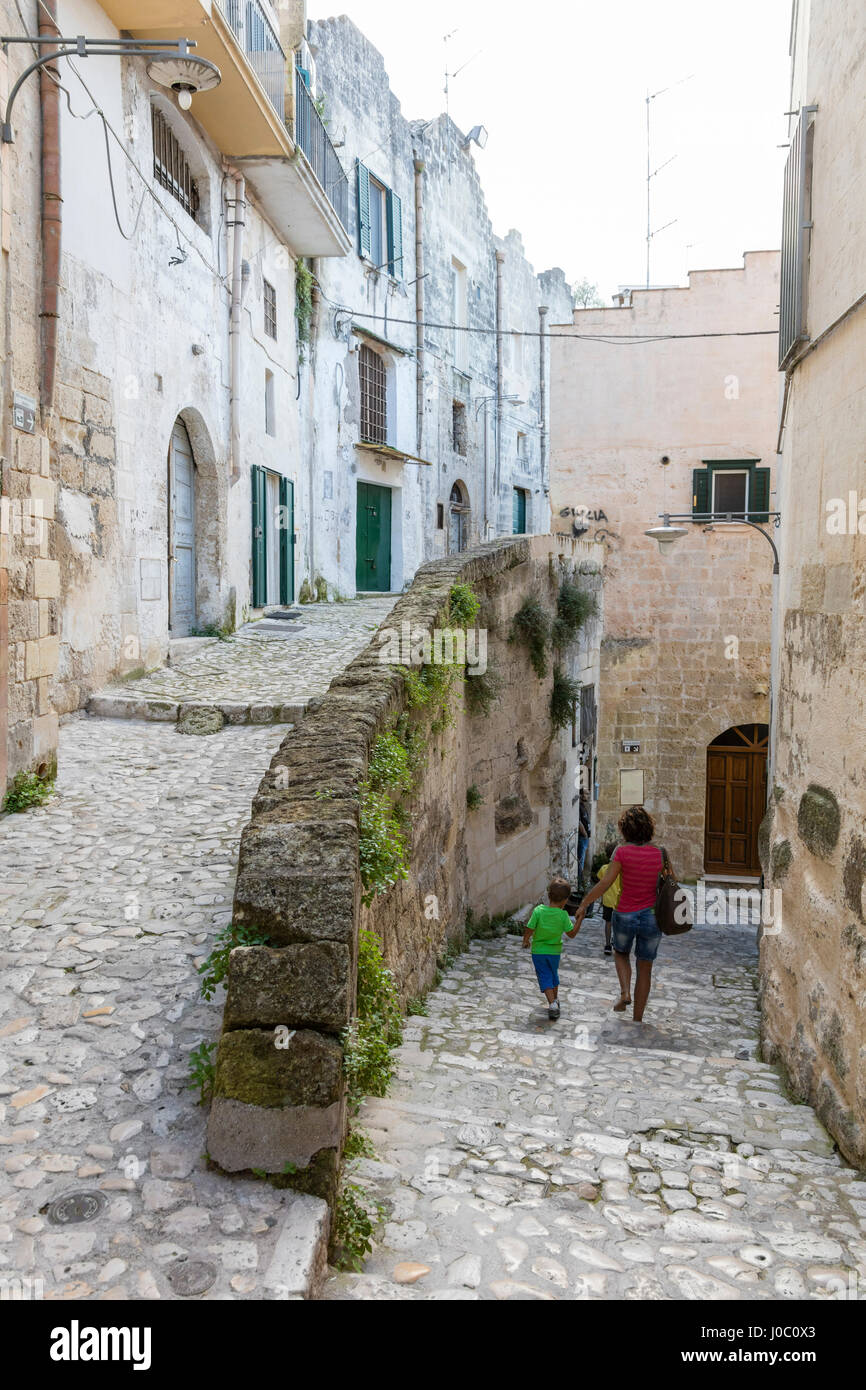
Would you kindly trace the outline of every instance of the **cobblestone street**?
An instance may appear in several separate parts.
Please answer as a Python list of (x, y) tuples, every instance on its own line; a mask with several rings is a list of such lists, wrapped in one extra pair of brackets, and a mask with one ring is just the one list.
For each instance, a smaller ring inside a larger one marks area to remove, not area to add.
[(428, 1015), (409, 1019), (390, 1098), (366, 1101), (359, 1121), (377, 1156), (353, 1161), (354, 1177), (382, 1207), (377, 1243), (363, 1273), (335, 1275), (324, 1291), (329, 1299), (716, 1299), (862, 1298), (866, 1273), (866, 1181), (839, 1158), (810, 1108), (791, 1104), (774, 1069), (756, 1060), (755, 933), (748, 928), (698, 928), (685, 937), (663, 941), (645, 1025), (610, 1012), (617, 993), (613, 963), (602, 955), (601, 922), (591, 918), (563, 954), (562, 1018), (551, 1024), (541, 1008), (529, 959), (516, 937), (474, 944), (427, 999)]
[[(57, 796), (44, 808), (0, 820), (2, 967), (0, 1000), (0, 1277), (40, 1278), (45, 1298), (153, 1298), (205, 1293), (214, 1298), (274, 1297), (284, 1278), (286, 1245), (303, 1210), (264, 1183), (229, 1179), (206, 1170), (205, 1113), (189, 1083), (189, 1054), (201, 1041), (215, 1041), (220, 1029), (223, 990), (205, 1004), (195, 966), (230, 917), (238, 839), (256, 787), (285, 729), (229, 729), (212, 738), (182, 737), (172, 726), (88, 719), (75, 721), (63, 730)], [(52, 1225), (46, 1209), (59, 1198), (82, 1190), (108, 1201), (102, 1214), (84, 1224)]]

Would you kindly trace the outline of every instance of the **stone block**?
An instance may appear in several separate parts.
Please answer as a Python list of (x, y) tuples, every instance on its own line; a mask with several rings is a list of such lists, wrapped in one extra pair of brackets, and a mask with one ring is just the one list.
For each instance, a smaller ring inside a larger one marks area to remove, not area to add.
[(274, 1028), (279, 1025), (291, 1028), (312, 1027), (338, 1033), (350, 1022), (350, 985), (351, 957), (348, 947), (331, 942), (290, 945), (278, 950), (261, 947), (244, 947), (232, 951), (224, 1019), (224, 1029)]
[(59, 563), (54, 560), (36, 558), (33, 563), (33, 596), (40, 599), (60, 598), (60, 570)]
[(52, 675), (56, 672), (59, 658), (59, 640), (57, 636), (40, 638), (34, 641), (26, 641), (26, 679), (30, 680), (39, 677)]
[(187, 735), (204, 736), (221, 732), (225, 722), (222, 712), (214, 706), (187, 704), (182, 704), (179, 709), (177, 729), (178, 733)]
[(215, 1081), (215, 1096), (237, 1101), (248, 1106), (269, 1109), (292, 1107), (325, 1109), (341, 1101), (344, 1087), (342, 1048), (336, 1040), (310, 1030), (298, 1030), (290, 1036), (288, 1048), (277, 1047), (274, 1031), (249, 1029), (223, 1033), (219, 1043)]
[(308, 1299), (315, 1296), (326, 1269), (328, 1240), (330, 1227), (330, 1214), (326, 1201), (310, 1195), (299, 1195), (288, 1201), (284, 1209), (282, 1224), (272, 1256), (264, 1277), (264, 1287), (279, 1299)]
[(47, 437), (39, 434), (33, 435), (17, 434), (15, 441), (15, 466), (18, 471), (47, 477), (50, 470), (50, 444)]
[(358, 830), (355, 820), (339, 819), (326, 823), (320, 818), (292, 824), (289, 820), (291, 808), (285, 807), (286, 823), (250, 824), (242, 835), (235, 899), (235, 921), (259, 927), (276, 946), (295, 942), (332, 940), (347, 945), (352, 942), (360, 895), (358, 859)]

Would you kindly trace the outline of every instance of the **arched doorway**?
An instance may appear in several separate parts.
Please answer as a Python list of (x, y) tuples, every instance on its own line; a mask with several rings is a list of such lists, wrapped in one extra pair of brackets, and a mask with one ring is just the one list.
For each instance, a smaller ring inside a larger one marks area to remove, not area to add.
[(172, 431), (168, 462), (168, 490), (169, 506), (168, 527), (169, 549), (169, 632), (175, 638), (187, 636), (196, 623), (196, 584), (195, 459), (186, 426), (179, 416)]
[(459, 553), (467, 548), (469, 537), (470, 509), (468, 495), (465, 488), (461, 482), (457, 481), (452, 487), (449, 499), (449, 553)]
[(728, 729), (713, 740), (707, 748), (707, 778), (704, 869), (706, 873), (753, 876), (762, 873), (758, 851), (758, 832), (766, 807), (767, 762), (769, 731), (767, 724), (751, 723)]

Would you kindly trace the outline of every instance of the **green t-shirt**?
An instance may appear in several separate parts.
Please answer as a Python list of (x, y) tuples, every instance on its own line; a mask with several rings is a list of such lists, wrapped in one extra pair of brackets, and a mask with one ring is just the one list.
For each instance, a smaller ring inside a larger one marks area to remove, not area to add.
[(563, 909), (540, 904), (534, 909), (526, 928), (533, 933), (531, 948), (531, 954), (560, 955), (562, 951), (562, 938), (564, 933), (572, 929), (574, 923)]

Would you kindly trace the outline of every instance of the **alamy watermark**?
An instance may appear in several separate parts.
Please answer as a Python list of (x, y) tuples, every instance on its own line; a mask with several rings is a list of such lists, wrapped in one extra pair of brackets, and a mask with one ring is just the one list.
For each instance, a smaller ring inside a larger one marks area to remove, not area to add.
[(417, 667), (432, 665), (465, 666), (467, 676), (483, 675), (487, 669), (487, 630), (482, 628), (466, 630), (459, 628), (426, 629), (413, 627), (409, 621), (404, 621), (399, 628), (383, 628), (377, 636), (380, 644), (379, 659), (381, 663)]

